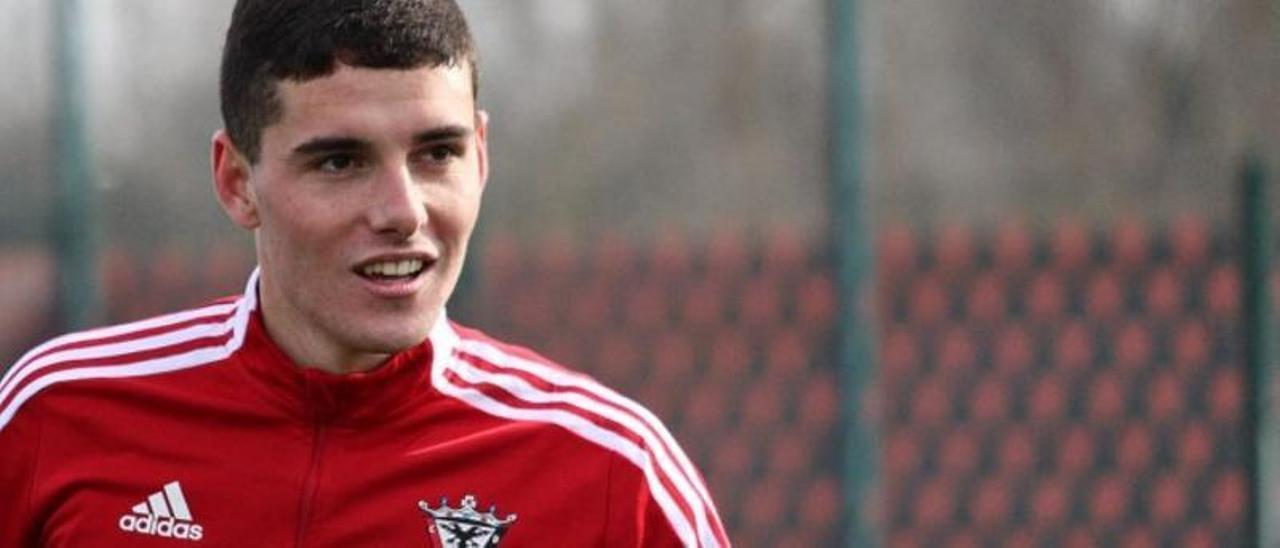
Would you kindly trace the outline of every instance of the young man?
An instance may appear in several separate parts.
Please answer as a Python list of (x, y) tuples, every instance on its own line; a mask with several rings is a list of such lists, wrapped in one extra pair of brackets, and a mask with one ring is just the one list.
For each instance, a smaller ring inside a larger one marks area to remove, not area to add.
[(0, 381), (0, 546), (174, 546), (192, 542), (208, 546), (728, 546), (724, 533), (701, 477), (657, 418), (630, 400), (523, 349), (506, 345), (448, 321), (443, 310), (459, 276), (488, 172), (486, 114), (475, 107), (476, 69), (472, 38), (454, 0), (239, 0), (228, 31), (222, 71), (224, 129), (212, 138), (213, 180), (218, 199), (233, 223), (255, 232), (259, 265), (242, 296), (177, 314), (57, 338), (29, 352)]

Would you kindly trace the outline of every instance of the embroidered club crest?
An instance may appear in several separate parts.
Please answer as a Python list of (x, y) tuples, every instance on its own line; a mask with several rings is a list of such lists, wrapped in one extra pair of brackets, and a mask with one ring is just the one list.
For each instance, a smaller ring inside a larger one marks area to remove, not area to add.
[(456, 509), (448, 506), (447, 498), (442, 497), (438, 508), (433, 508), (425, 501), (419, 501), (418, 505), (429, 521), (428, 532), (440, 548), (497, 548), (501, 539), (509, 527), (518, 517), (515, 513), (499, 519), (495, 513), (496, 508), (492, 505), (486, 513), (476, 511), (477, 502), (474, 496), (467, 495), (462, 499), (461, 507)]

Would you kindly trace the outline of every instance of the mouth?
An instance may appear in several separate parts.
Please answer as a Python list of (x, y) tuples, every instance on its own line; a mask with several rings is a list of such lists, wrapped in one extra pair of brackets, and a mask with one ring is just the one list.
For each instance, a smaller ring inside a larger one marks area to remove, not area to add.
[(367, 280), (380, 283), (400, 283), (407, 282), (417, 279), (433, 266), (434, 260), (423, 257), (412, 257), (408, 258), (396, 258), (376, 259), (359, 264), (353, 269), (355, 274)]

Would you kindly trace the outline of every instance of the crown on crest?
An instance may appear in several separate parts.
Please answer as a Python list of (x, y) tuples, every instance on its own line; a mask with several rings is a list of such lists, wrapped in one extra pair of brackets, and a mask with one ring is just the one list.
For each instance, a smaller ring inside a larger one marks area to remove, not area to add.
[(441, 497), (439, 508), (433, 508), (426, 502), (421, 500), (417, 503), (421, 510), (436, 519), (468, 523), (493, 527), (503, 527), (512, 523), (517, 519), (517, 514), (512, 514), (500, 519), (496, 514), (496, 506), (491, 505), (487, 512), (482, 513), (476, 510), (477, 502), (473, 495), (465, 495), (462, 500), (460, 508), (453, 508), (448, 505), (447, 497)]

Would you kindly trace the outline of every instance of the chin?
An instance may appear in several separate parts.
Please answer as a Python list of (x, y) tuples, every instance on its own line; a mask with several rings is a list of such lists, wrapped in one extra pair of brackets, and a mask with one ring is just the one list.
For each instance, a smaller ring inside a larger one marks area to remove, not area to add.
[(399, 352), (415, 346), (426, 340), (429, 335), (429, 326), (421, 329), (407, 330), (398, 330), (390, 332), (385, 331), (378, 333), (368, 333), (366, 337), (362, 337), (365, 344), (361, 346), (377, 353), (391, 354)]
[(432, 292), (425, 292), (410, 299), (392, 301), (356, 302), (346, 307), (351, 313), (333, 319), (338, 321), (331, 324), (330, 332), (341, 336), (358, 348), (363, 348), (384, 353), (396, 352), (419, 344), (427, 338), (443, 307), (441, 300)]

